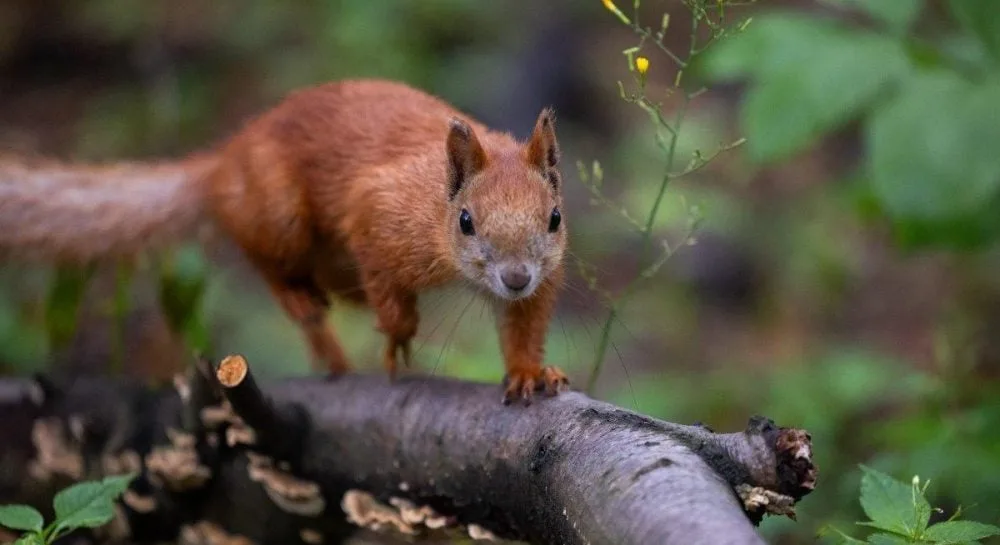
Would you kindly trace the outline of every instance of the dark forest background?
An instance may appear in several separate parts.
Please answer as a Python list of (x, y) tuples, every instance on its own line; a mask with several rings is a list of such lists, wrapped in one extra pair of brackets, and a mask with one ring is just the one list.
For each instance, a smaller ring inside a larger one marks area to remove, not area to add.
[[(1000, 258), (996, 248), (1000, 139), (997, 132), (1000, 8), (982, 4), (966, 18), (945, 3), (885, 0), (916, 8), (858, 10), (855, 1), (761, 1), (736, 13), (755, 22), (702, 71), (709, 90), (695, 101), (679, 144), (679, 157), (745, 136), (749, 141), (672, 186), (655, 228), (664, 236), (682, 231), (688, 219), (684, 203), (697, 203), (704, 215), (695, 245), (684, 247), (638, 292), (614, 325), (610, 350), (594, 396), (677, 422), (701, 421), (720, 431), (741, 429), (751, 413), (811, 431), (820, 472), (819, 488), (799, 505), (799, 522), (769, 518), (762, 529), (770, 543), (806, 543), (827, 522), (848, 529), (861, 515), (858, 503), (859, 462), (880, 468), (907, 482), (914, 473), (931, 480), (931, 502), (949, 513), (961, 504), (965, 518), (1000, 523)], [(0, 5), (0, 149), (84, 161), (180, 156), (221, 140), (292, 89), (334, 79), (375, 76), (401, 80), (433, 92), (495, 127), (526, 137), (540, 108), (553, 105), (565, 159), (566, 215), (573, 257), (594, 265), (602, 287), (618, 291), (636, 272), (637, 239), (615, 214), (591, 204), (574, 164), (601, 161), (605, 192), (632, 210), (645, 210), (654, 197), (661, 164), (646, 115), (619, 99), (616, 81), (632, 78), (621, 51), (637, 41), (597, 0), (361, 2), (34, 0), (1, 0)], [(223, 246), (205, 254), (187, 248), (171, 262), (170, 283), (146, 261), (131, 269), (109, 264), (85, 273), (9, 263), (0, 267), (0, 371), (15, 375), (52, 366), (166, 379), (187, 362), (191, 339), (210, 339), (214, 352), (243, 352), (261, 377), (308, 373), (305, 343), (237, 253)], [(423, 297), (418, 371), (497, 382), (503, 370), (489, 310), (464, 292), (444, 291)], [(592, 363), (606, 306), (574, 273), (549, 336), (549, 358), (582, 386)], [(337, 306), (333, 320), (356, 364), (379, 371), (381, 342), (368, 312)], [(671, 12), (667, 44), (686, 45), (689, 13), (680, 2), (645, 2), (650, 21)], [(671, 83), (669, 60), (650, 51), (650, 89)], [(919, 72), (949, 74), (961, 83), (925, 89)], [(774, 10), (799, 14), (791, 24), (766, 22)], [(823, 33), (808, 26), (819, 19), (836, 22), (839, 30)], [(844, 40), (844, 32), (865, 32), (883, 41)], [(184, 305), (198, 309), (197, 319), (177, 318)], [(910, 101), (909, 108), (893, 103), (897, 94)]]

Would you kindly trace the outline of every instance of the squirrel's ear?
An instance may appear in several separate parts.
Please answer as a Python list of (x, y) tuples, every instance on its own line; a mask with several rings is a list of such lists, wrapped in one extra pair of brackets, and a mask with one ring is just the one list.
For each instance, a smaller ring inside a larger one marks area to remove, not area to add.
[(555, 132), (554, 121), (554, 109), (546, 107), (542, 110), (537, 120), (530, 140), (527, 147), (527, 158), (529, 162), (539, 168), (552, 185), (555, 191), (559, 191), (559, 174), (557, 168), (560, 158), (560, 151)]
[(468, 178), (479, 172), (486, 165), (486, 155), (478, 139), (470, 126), (465, 122), (457, 118), (452, 118), (450, 122), (450, 131), (447, 138), (448, 176), (448, 196), (449, 200), (453, 199)]

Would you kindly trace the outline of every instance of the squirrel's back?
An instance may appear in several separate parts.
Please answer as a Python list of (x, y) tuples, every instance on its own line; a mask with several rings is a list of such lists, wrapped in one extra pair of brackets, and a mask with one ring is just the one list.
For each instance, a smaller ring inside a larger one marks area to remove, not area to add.
[[(436, 97), (402, 83), (371, 79), (337, 81), (292, 92), (280, 103), (254, 119), (222, 145), (191, 158), (173, 162), (123, 162), (97, 166), (0, 156), (0, 257), (77, 262), (134, 254), (188, 237), (209, 218), (224, 228), (241, 246), (272, 261), (282, 262), (308, 251), (318, 222), (337, 223), (341, 211), (356, 199), (346, 193), (362, 171), (421, 157), (429, 166), (417, 176), (392, 177), (417, 186), (444, 186), (444, 145), (451, 117), (462, 118), (483, 135), (487, 129)], [(422, 187), (426, 191), (442, 191), (435, 187)]]
[[(475, 130), (485, 133), (487, 129), (439, 98), (404, 84), (385, 80), (344, 80), (303, 89), (289, 94), (282, 102), (249, 125), (239, 137), (258, 143), (265, 141), (281, 145), (283, 154), (297, 168), (322, 170), (325, 175), (334, 172), (349, 176), (373, 166), (396, 162), (409, 156), (426, 154), (430, 150), (444, 156), (444, 142), (449, 130), (449, 120), (454, 117), (465, 119)], [(247, 146), (247, 142), (233, 142), (237, 145)]]
[[(210, 203), (216, 220), (257, 262), (258, 266), (280, 269), (287, 275), (305, 275), (316, 266), (310, 255), (320, 236), (341, 239), (356, 228), (357, 218), (374, 215), (373, 199), (394, 207), (393, 214), (406, 214), (414, 228), (418, 219), (432, 214), (434, 222), (442, 221), (434, 212), (445, 204), (446, 164), (445, 146), (451, 118), (463, 118), (485, 136), (487, 129), (439, 98), (402, 83), (365, 79), (326, 83), (292, 92), (278, 105), (253, 120), (222, 149), (220, 167), (209, 183)], [(422, 228), (414, 232), (399, 232), (401, 239), (418, 237)]]

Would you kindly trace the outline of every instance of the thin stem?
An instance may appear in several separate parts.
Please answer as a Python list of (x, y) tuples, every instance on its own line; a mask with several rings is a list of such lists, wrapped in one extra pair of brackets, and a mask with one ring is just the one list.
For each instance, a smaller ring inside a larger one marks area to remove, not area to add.
[[(668, 89), (668, 96), (676, 90), (682, 92), (683, 100), (677, 109), (674, 123), (667, 122), (659, 105), (651, 103), (645, 95), (644, 80), (640, 79), (640, 92), (637, 96), (627, 94), (619, 81), (619, 89), (622, 99), (631, 104), (635, 104), (647, 112), (656, 128), (655, 134), (657, 145), (665, 153), (666, 163), (657, 195), (641, 230), (641, 248), (639, 260), (639, 272), (625, 287), (617, 299), (613, 299), (606, 291), (600, 291), (608, 300), (608, 315), (601, 328), (600, 338), (591, 372), (586, 385), (586, 392), (592, 393), (601, 371), (607, 350), (611, 344), (610, 338), (612, 325), (636, 290), (641, 281), (652, 277), (665, 262), (674, 254), (677, 248), (664, 241), (664, 254), (652, 259), (653, 228), (666, 192), (671, 180), (687, 175), (703, 167), (718, 155), (743, 143), (743, 139), (729, 145), (722, 145), (716, 153), (706, 158), (697, 153), (691, 162), (678, 172), (674, 170), (678, 140), (682, 124), (690, 102), (706, 89), (701, 88), (691, 92), (683, 91), (682, 80), (685, 70), (692, 59), (716, 41), (729, 35), (725, 26), (724, 4), (720, 3), (714, 7), (718, 10), (719, 22), (713, 21), (704, 1), (685, 0), (684, 4), (692, 11), (690, 42), (686, 59), (681, 59), (663, 44), (662, 38), (669, 20), (664, 16), (661, 32), (654, 35), (651, 29), (643, 28), (638, 21), (639, 0), (634, 1), (634, 18), (631, 22), (619, 13), (619, 18), (641, 38), (639, 47), (626, 50), (630, 63), (632, 53), (639, 50), (648, 38), (679, 67), (672, 88)], [(710, 37), (702, 48), (698, 48), (698, 28), (702, 20), (710, 28)], [(699, 221), (697, 217), (690, 225), (681, 245), (690, 242)], [(606, 205), (614, 207), (599, 194), (599, 188), (595, 186), (590, 189)], [(591, 289), (595, 289), (597, 279), (587, 276)], [(670, 135), (669, 144), (665, 144), (662, 128)], [(622, 212), (629, 221), (637, 225), (626, 212)]]
[(698, 24), (703, 14), (692, 8), (692, 20), (691, 37), (688, 55), (689, 60), (697, 54), (697, 38)]
[(649, 101), (647, 97), (642, 97), (636, 101), (636, 104), (646, 111), (658, 124), (672, 134), (676, 134), (676, 129), (669, 124), (663, 116), (660, 106)]
[[(667, 152), (665, 169), (656, 198), (646, 220), (641, 236), (640, 269), (644, 269), (652, 246), (652, 231), (665, 194), (671, 180), (676, 154), (676, 149), (683, 120), (689, 102), (689, 98), (686, 94), (682, 103), (678, 108), (671, 133), (670, 142)], [(603, 366), (605, 355), (610, 344), (610, 336), (612, 324), (639, 284), (640, 277), (636, 277), (628, 284), (619, 298), (611, 303), (608, 315), (602, 327), (594, 363), (586, 385), (586, 392), (592, 393)]]
[(656, 39), (652, 32), (648, 29), (640, 27), (638, 24), (633, 24), (632, 27), (634, 32), (644, 39), (648, 38), (676, 64), (679, 68), (683, 69), (687, 67), (687, 63), (670, 50), (662, 41)]
[(617, 204), (603, 196), (598, 189), (592, 186), (589, 186), (590, 192), (596, 201), (604, 205), (613, 211), (617, 213), (624, 219), (637, 231), (642, 232), (643, 226), (631, 216), (626, 208)]
[(676, 173), (670, 174), (671, 179), (681, 178), (699, 170), (706, 166), (722, 153), (736, 148), (746, 142), (745, 138), (741, 138), (735, 142), (726, 145), (722, 145), (711, 155), (707, 157), (699, 157), (683, 170)]
[(44, 528), (38, 535), (41, 543), (47, 544), (51, 543), (52, 539), (50, 539), (51, 535), (55, 529), (55, 524), (53, 523)]

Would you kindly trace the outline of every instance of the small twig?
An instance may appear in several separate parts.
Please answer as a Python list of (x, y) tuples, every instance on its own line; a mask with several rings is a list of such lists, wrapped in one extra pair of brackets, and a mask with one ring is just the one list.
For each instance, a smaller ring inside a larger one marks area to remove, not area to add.
[(703, 168), (713, 161), (720, 154), (733, 149), (742, 145), (746, 142), (746, 138), (741, 138), (733, 143), (720, 145), (716, 151), (711, 155), (707, 157), (699, 156), (694, 159), (684, 170), (669, 175), (671, 179), (675, 179), (684, 177)]
[(687, 63), (674, 53), (651, 33), (649, 29), (643, 28), (638, 25), (638, 23), (633, 23), (632, 28), (635, 33), (644, 39), (651, 38), (653, 43), (673, 61), (678, 67), (682, 69), (687, 67)]

